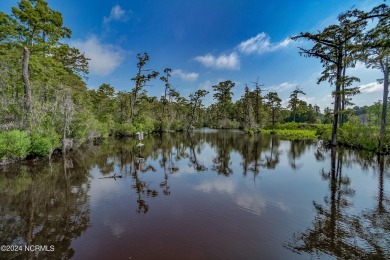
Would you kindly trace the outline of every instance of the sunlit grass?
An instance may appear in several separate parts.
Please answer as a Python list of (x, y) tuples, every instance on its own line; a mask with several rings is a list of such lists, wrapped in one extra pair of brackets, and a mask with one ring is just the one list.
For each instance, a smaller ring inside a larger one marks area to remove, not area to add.
[(266, 129), (268, 130), (263, 129), (265, 130), (261, 130), (261, 133), (275, 134), (275, 135), (291, 140), (317, 140), (318, 138), (317, 131), (315, 130), (299, 130), (279, 129), (272, 130)]

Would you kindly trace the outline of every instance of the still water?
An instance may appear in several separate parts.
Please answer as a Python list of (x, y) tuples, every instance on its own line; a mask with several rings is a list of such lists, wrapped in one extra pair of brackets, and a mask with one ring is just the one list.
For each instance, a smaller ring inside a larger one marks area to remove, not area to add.
[[(390, 259), (390, 159), (344, 149), (330, 150), (315, 142), (292, 142), (265, 135), (250, 137), (238, 131), (200, 131), (145, 136), (142, 147), (137, 147), (138, 141), (130, 139), (111, 140), (98, 144), (88, 144), (67, 158), (55, 158), (50, 162), (45, 160), (8, 166), (0, 171), (0, 244), (10, 246), (0, 252), (0, 259), (211, 259), (308, 259), (312, 258), (331, 259)], [(38, 249), (9, 252), (12, 245), (39, 245)]]

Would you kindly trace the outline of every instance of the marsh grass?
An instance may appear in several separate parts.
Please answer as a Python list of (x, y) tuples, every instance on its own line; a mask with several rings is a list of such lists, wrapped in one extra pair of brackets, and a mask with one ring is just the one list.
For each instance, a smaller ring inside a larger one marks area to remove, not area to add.
[(316, 140), (318, 139), (318, 135), (316, 134), (316, 130), (296, 130), (284, 129), (280, 129), (272, 130), (269, 129), (265, 130), (261, 130), (261, 133), (272, 134), (291, 140)]

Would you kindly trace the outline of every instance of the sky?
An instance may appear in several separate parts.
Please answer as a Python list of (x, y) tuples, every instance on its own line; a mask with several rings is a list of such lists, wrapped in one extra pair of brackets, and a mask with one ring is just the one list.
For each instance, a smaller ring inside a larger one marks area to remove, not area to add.
[[(48, 0), (49, 7), (63, 14), (64, 25), (72, 30), (72, 37), (64, 42), (77, 48), (91, 59), (87, 85), (89, 89), (96, 89), (103, 83), (109, 84), (118, 91), (130, 91), (135, 83), (130, 79), (136, 75), (137, 53), (148, 52), (150, 59), (145, 68), (162, 72), (166, 68), (172, 68), (171, 82), (173, 87), (185, 97), (199, 89), (207, 89), (210, 93), (205, 100), (205, 104), (210, 105), (213, 101), (211, 87), (221, 81), (230, 80), (235, 82), (233, 101), (240, 99), (246, 83), (252, 89), (256, 80), (263, 85), (264, 93), (275, 90), (283, 101), (281, 105), (286, 106), (292, 91), (298, 86), (307, 94), (299, 97), (312, 105), (317, 104), (322, 110), (327, 106), (331, 107), (333, 86), (328, 83), (317, 84), (317, 79), (323, 69), (319, 59), (300, 57), (298, 47), (310, 48), (313, 44), (304, 40), (293, 41), (288, 38), (303, 32), (315, 33), (332, 24), (337, 24), (337, 15), (352, 8), (368, 11), (384, 1), (318, 0), (277, 0), (273, 1), (265, 0), (138, 0), (102, 0), (88, 1), (72, 0), (62, 1)], [(356, 67), (347, 70), (348, 75), (359, 77), (361, 81), (353, 85), (360, 87), (362, 93), (352, 99), (359, 106), (370, 105), (382, 98), (383, 86), (375, 81), (382, 77), (379, 70), (366, 68), (365, 64), (357, 63)], [(164, 90), (163, 82), (154, 79), (146, 88), (150, 96), (161, 96)], [(18, 0), (9, 0), (0, 2), (0, 11), (10, 14), (12, 5), (16, 7)]]

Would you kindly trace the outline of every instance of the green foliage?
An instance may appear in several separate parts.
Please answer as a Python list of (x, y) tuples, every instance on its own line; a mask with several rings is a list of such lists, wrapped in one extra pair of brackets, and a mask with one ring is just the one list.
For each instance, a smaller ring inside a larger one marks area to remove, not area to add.
[(176, 131), (180, 131), (184, 130), (184, 128), (183, 123), (177, 120), (176, 120), (174, 121), (173, 121), (170, 128), (172, 128), (170, 129)]
[(119, 137), (128, 136), (132, 136), (136, 134), (138, 132), (143, 132), (146, 134), (152, 133), (155, 129), (155, 122), (152, 118), (145, 116), (147, 117), (138, 117), (135, 119), (133, 124), (129, 122), (119, 123), (115, 126), (114, 134)]
[(287, 122), (289, 123), (277, 124), (265, 129), (261, 129), (261, 133), (269, 133), (278, 135), (293, 140), (306, 140), (310, 139), (312, 140), (316, 139), (331, 140), (331, 124), (313, 124), (305, 123)]
[(73, 124), (71, 125), (71, 129), (72, 137), (78, 139), (81, 143), (87, 140), (91, 140), (94, 138), (104, 137), (108, 137), (110, 129), (110, 123), (113, 121), (110, 121), (103, 123), (99, 121), (88, 111), (85, 113), (76, 113), (74, 117)]
[(232, 98), (233, 94), (232, 89), (235, 85), (235, 83), (229, 80), (222, 82), (220, 82), (216, 85), (212, 86), (213, 90), (214, 90), (213, 99), (217, 100), (216, 107), (218, 108), (216, 112), (217, 112), (217, 116), (218, 118), (223, 120), (229, 118), (230, 120), (230, 115), (233, 109), (232, 108), (233, 104), (232, 103)]
[(31, 143), (28, 135), (25, 131), (15, 130), (11, 130), (13, 131), (0, 132), (0, 160), (7, 158), (11, 158), (24, 159), (28, 154)]
[(147, 116), (143, 116), (145, 117), (137, 117), (134, 121), (134, 126), (136, 130), (136, 132), (142, 132), (147, 133), (145, 134), (151, 133), (155, 130), (154, 125), (154, 120), (151, 118)]
[(254, 134), (254, 130), (252, 129), (245, 129), (244, 131), (250, 135), (251, 136), (255, 135)]
[(332, 125), (328, 124), (317, 124), (316, 133), (317, 137), (318, 135), (320, 139), (325, 140), (330, 142), (331, 141), (332, 131)]
[(318, 137), (315, 130), (299, 130), (277, 129), (269, 130), (271, 129), (267, 130), (261, 130), (261, 133), (272, 134), (278, 135), (278, 136), (289, 139), (290, 140), (316, 140), (319, 138)]
[(267, 128), (265, 129), (276, 129), (295, 130), (315, 130), (320, 131), (324, 128), (331, 128), (331, 125), (329, 124), (326, 125), (322, 124), (316, 124), (302, 123), (290, 122), (286, 122), (288, 123), (278, 124), (273, 125), (275, 126), (270, 126)]
[(379, 152), (386, 154), (390, 154), (390, 133), (389, 128), (386, 134), (385, 132), (385, 134), (380, 140), (381, 143), (380, 144)]
[(114, 130), (116, 136), (121, 137), (126, 136), (130, 136), (134, 135), (137, 131), (137, 130), (134, 125), (128, 122), (118, 124), (115, 128), (115, 132)]
[[(299, 99), (297, 95), (305, 95), (298, 87), (291, 93), (288, 107), (283, 109), (277, 92), (269, 92), (263, 97), (258, 78), (252, 91), (246, 86), (242, 98), (233, 103), (232, 99), (235, 83), (230, 79), (212, 86), (215, 103), (204, 109), (203, 99), (209, 92), (205, 90), (199, 90), (189, 95), (188, 99), (182, 97), (172, 86), (170, 80), (172, 69), (166, 68), (161, 79), (165, 87), (162, 99), (148, 95), (145, 86), (158, 76), (159, 72), (146, 68), (150, 58), (146, 52), (137, 54), (136, 73), (131, 79), (135, 85), (128, 91), (116, 92), (115, 87), (104, 83), (96, 90), (86, 90), (85, 76), (88, 72), (88, 59), (76, 49), (59, 40), (70, 37), (71, 31), (64, 26), (61, 13), (50, 9), (46, 0), (24, 0), (19, 2), (10, 15), (0, 12), (0, 74), (1, 84), (0, 129), (19, 129), (27, 122), (31, 135), (18, 131), (4, 132), (0, 134), (0, 158), (23, 158), (29, 154), (43, 156), (60, 146), (61, 137), (72, 138), (77, 144), (94, 138), (107, 137), (111, 134), (118, 136), (131, 136), (140, 131), (147, 134), (156, 131), (177, 131), (205, 126), (229, 129), (245, 129), (251, 136), (260, 127), (271, 125), (265, 132), (274, 133), (290, 139), (317, 139), (331, 140), (332, 128), (330, 124), (319, 125), (315, 123), (324, 122), (342, 125), (346, 120), (336, 120), (335, 115), (341, 115), (346, 119), (345, 107), (340, 107), (334, 110), (325, 109), (325, 116), (321, 114), (319, 107)], [(379, 68), (377, 63), (388, 56), (388, 7), (370, 12), (375, 15), (374, 20), (381, 17), (380, 21), (374, 29), (364, 31), (366, 15), (371, 15), (357, 10), (339, 16), (339, 24), (330, 26), (316, 34), (302, 33), (293, 39), (304, 38), (314, 42), (314, 46), (308, 50), (301, 48), (302, 53), (309, 57), (319, 57), (324, 68), (320, 81), (328, 81), (336, 86), (335, 97), (342, 98), (339, 102), (347, 106), (348, 86), (353, 77), (342, 74), (343, 69), (353, 66), (358, 58), (372, 67)], [(379, 143), (376, 127), (358, 125), (359, 122), (370, 124), (385, 125), (386, 110), (385, 101), (359, 110), (354, 108), (355, 113), (360, 118), (349, 118), (351, 122), (339, 130), (340, 134), (338, 140), (343, 144), (363, 149), (375, 150)], [(31, 100), (23, 100), (24, 92), (27, 87), (26, 82), (31, 82), (33, 89)], [(359, 51), (353, 43), (358, 43), (367, 47), (365, 59), (354, 54)], [(388, 133), (381, 137), (382, 150), (390, 149), (390, 137)], [(24, 60), (23, 47), (30, 54), (29, 59)], [(363, 38), (366, 44), (359, 43)], [(24, 74), (21, 68), (27, 68)]]
[(31, 142), (30, 153), (31, 155), (40, 156), (45, 156), (51, 153), (53, 149), (59, 148), (60, 146), (60, 135), (54, 131), (50, 131), (52, 132), (41, 134), (37, 132), (33, 132), (31, 136)]
[(363, 149), (373, 151), (377, 151), (379, 143), (379, 128), (376, 126), (368, 126), (357, 124), (353, 124), (348, 122), (342, 126), (339, 130), (338, 135), (338, 143), (351, 147), (359, 149)]
[(281, 100), (278, 95), (277, 92), (269, 92), (265, 97), (267, 100), (267, 105), (270, 110), (270, 114), (272, 126), (273, 124), (274, 126), (279, 117), (281, 110)]
[(159, 131), (164, 132), (168, 131), (171, 127), (171, 125), (167, 117), (164, 117), (160, 119), (160, 122), (156, 121), (155, 120), (155, 124), (154, 128), (156, 129), (159, 129)]

